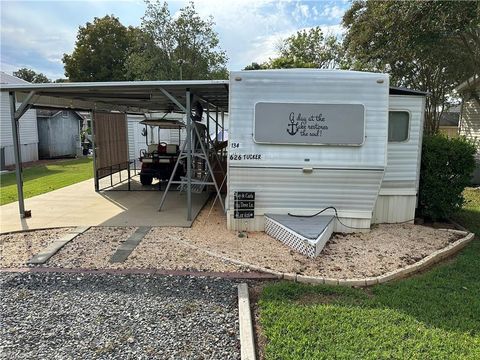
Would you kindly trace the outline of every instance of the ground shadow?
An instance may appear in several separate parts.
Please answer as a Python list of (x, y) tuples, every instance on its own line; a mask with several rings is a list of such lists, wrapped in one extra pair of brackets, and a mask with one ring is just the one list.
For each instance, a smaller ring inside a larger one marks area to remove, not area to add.
[(112, 217), (100, 224), (100, 226), (167, 226), (190, 227), (198, 214), (209, 198), (209, 194), (205, 192), (198, 194), (192, 194), (192, 219), (187, 221), (187, 202), (185, 193), (174, 190), (168, 192), (162, 211), (158, 211), (163, 191), (125, 191), (105, 190), (98, 193), (104, 198), (122, 209), (120, 213)]

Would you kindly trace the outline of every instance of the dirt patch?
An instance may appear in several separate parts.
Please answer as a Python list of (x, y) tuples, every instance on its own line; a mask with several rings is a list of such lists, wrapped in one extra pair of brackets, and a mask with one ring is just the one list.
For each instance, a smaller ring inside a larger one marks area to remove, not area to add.
[[(124, 263), (111, 264), (109, 260), (118, 247), (134, 233), (136, 227), (93, 227), (70, 242), (48, 261), (46, 265), (68, 268), (100, 269), (104, 268), (121, 269), (125, 268), (179, 270), (216, 271), (220, 272), (235, 271), (250, 271), (245, 267), (234, 264), (218, 257), (222, 256), (276, 271), (340, 279), (374, 277), (417, 262), (437, 250), (441, 249), (463, 236), (455, 233), (443, 231), (426, 226), (407, 224), (387, 225), (389, 224), (375, 225), (369, 233), (335, 234), (328, 242), (321, 254), (316, 258), (312, 259), (298, 253), (262, 232), (245, 233), (241, 238), (238, 233), (226, 229), (226, 218), (218, 204), (212, 208), (209, 202), (199, 215), (191, 228), (177, 228), (173, 227), (153, 228), (130, 255)], [(49, 240), (58, 236), (53, 230), (49, 230), (37, 239), (38, 247), (25, 243), (15, 250), (4, 250), (6, 242), (2, 243), (2, 259), (11, 258), (16, 251), (23, 260), (2, 266), (20, 266), (47, 245)], [(30, 238), (31, 233), (13, 235), (17, 238)]]
[(118, 246), (129, 238), (135, 231), (137, 227), (93, 227), (82, 234), (78, 236), (68, 243), (46, 263), (46, 266), (60, 267), (65, 268), (80, 268), (97, 269), (114, 267), (109, 262), (111, 255), (117, 250)]
[(246, 237), (239, 237), (237, 232), (228, 231), (225, 226), (227, 220), (220, 207), (216, 206), (212, 209), (208, 203), (190, 229), (181, 229), (176, 235), (186, 241), (224, 256), (240, 260), (248, 263), (282, 272), (343, 279), (350, 278), (360, 278), (377, 276), (414, 263), (429, 255), (434, 251), (441, 249), (463, 236), (450, 232), (446, 232), (429, 227), (409, 224), (385, 224), (377, 225), (369, 233), (335, 234), (318, 257), (314, 259), (309, 258), (298, 253), (262, 232), (249, 232)]
[(167, 228), (156, 228), (149, 232), (131, 254), (122, 266), (126, 268), (158, 268), (172, 270), (185, 270), (208, 271), (220, 272), (235, 271), (248, 271), (248, 269), (242, 267), (225, 261), (216, 257), (211, 256), (200, 250), (193, 248), (187, 244), (183, 243), (185, 239), (182, 234), (182, 229), (169, 227)]
[(262, 330), (260, 323), (260, 316), (259, 301), (263, 290), (264, 284), (259, 284), (255, 285), (249, 285), (249, 294), (251, 311), (253, 324), (254, 334), (254, 339), (256, 346), (256, 354), (258, 359), (264, 359), (264, 350), (267, 344), (267, 339)]
[(126, 241), (135, 231), (137, 227), (93, 227), (86, 232), (71, 241), (47, 262), (47, 266), (70, 268), (99, 269), (105, 268), (114, 269), (127, 269), (131, 268), (140, 269), (186, 270), (223, 272), (232, 271), (248, 271), (248, 269), (211, 256), (199, 250), (194, 249), (191, 245), (182, 243), (179, 228), (158, 228), (149, 232), (132, 252), (124, 263), (110, 263), (110, 259), (122, 243)]
[(73, 228), (59, 228), (57, 229), (41, 230), (18, 233), (4, 234), (0, 235), (0, 267), (25, 267), (30, 259), (37, 254), (43, 249), (49, 245), (55, 240), (61, 237)]

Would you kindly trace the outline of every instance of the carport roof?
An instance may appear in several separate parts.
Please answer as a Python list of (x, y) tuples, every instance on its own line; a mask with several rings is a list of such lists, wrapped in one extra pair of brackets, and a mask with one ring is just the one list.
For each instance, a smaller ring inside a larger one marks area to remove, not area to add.
[(28, 101), (32, 107), (43, 108), (68, 108), (78, 110), (101, 110), (110, 111), (114, 110), (132, 113), (142, 113), (152, 111), (177, 111), (181, 110), (172, 97), (185, 107), (186, 90), (190, 89), (191, 93), (204, 100), (214, 107), (228, 111), (228, 80), (196, 80), (194, 81), (139, 81), (117, 82), (90, 82), (68, 83), (22, 84), (2, 84), (1, 91), (15, 91), (18, 102), (26, 99), (30, 92), (34, 92), (34, 96)]

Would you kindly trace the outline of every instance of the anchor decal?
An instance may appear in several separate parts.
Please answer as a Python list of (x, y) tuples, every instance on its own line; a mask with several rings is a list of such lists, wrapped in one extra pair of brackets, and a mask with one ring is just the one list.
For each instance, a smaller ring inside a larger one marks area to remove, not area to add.
[(298, 122), (295, 122), (295, 116), (293, 112), (289, 115), (290, 124), (287, 126), (292, 128), (290, 129), (287, 128), (287, 133), (293, 136), (298, 132)]

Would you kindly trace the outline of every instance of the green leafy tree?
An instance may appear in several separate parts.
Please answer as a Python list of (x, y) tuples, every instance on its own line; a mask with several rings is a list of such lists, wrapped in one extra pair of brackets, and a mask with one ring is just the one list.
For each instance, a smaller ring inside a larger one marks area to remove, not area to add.
[(229, 76), (226, 67), (227, 57), (225, 52), (220, 49), (218, 36), (214, 29), (213, 17), (202, 19), (197, 13), (193, 2), (181, 9), (177, 17), (171, 17), (167, 2), (153, 1), (146, 0), (147, 8), (141, 24), (141, 31), (134, 33), (134, 46), (128, 59), (126, 68), (128, 77), (137, 80), (164, 80), (187, 79), (224, 79)]
[(263, 65), (265, 64), (259, 64), (255, 62), (250, 63), (252, 64), (246, 66), (244, 69), (245, 70), (260, 70), (265, 69), (267, 68)]
[(117, 81), (126, 80), (125, 71), (125, 62), (129, 54), (132, 42), (134, 29), (125, 27), (116, 17), (108, 15), (102, 18), (94, 18), (93, 23), (87, 22), (85, 26), (80, 26), (77, 36), (77, 40), (72, 54), (64, 54), (63, 58), (63, 62), (65, 66), (65, 75), (72, 81)]
[(47, 83), (52, 82), (42, 73), (38, 73), (33, 70), (26, 68), (22, 68), (12, 73), (14, 76), (29, 82), (32, 83)]
[(428, 92), (425, 117), (425, 130), (428, 135), (438, 132), (439, 120), (444, 109), (448, 108), (454, 87), (478, 71), (479, 54), (480, 45), (478, 36), (480, 13), (479, 2), (467, 1), (393, 1), (355, 1), (343, 17), (343, 24), (347, 30), (344, 40), (344, 45), (349, 61), (349, 67), (356, 70), (369, 70), (387, 72), (391, 75), (391, 84), (395, 86), (404, 86)]
[(279, 46), (279, 56), (268, 61), (262, 64), (253, 63), (245, 68), (245, 70), (250, 70), (288, 68), (321, 68), (325, 69), (332, 68), (336, 68), (341, 65), (343, 57), (343, 47), (336, 37), (332, 35), (325, 36), (320, 27), (316, 27), (306, 30), (301, 30), (287, 38), (283, 40)]
[(307, 30), (301, 30), (286, 39), (280, 46), (280, 57), (273, 60), (271, 64), (273, 68), (295, 67), (320, 68), (326, 69), (339, 67), (342, 56), (342, 46), (334, 35), (325, 36), (320, 27), (315, 27)]

